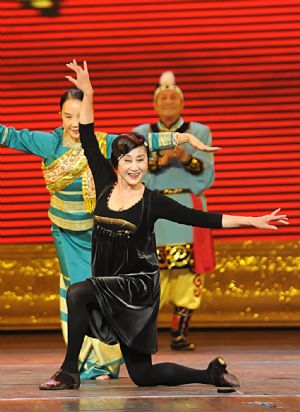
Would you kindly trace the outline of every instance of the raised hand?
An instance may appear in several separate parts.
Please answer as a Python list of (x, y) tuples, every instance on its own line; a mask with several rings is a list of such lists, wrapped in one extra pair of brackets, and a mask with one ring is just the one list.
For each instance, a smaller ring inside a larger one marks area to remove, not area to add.
[(178, 144), (180, 145), (184, 143), (188, 143), (193, 147), (198, 150), (205, 152), (215, 152), (221, 149), (219, 148), (221, 147), (212, 147), (208, 146), (202, 142), (196, 137), (193, 135), (189, 133), (177, 133), (176, 138)]
[(81, 107), (79, 120), (81, 124), (89, 124), (94, 122), (93, 101), (93, 89), (90, 80), (89, 76), (88, 67), (86, 61), (83, 62), (83, 68), (78, 65), (75, 59), (72, 62), (65, 65), (72, 70), (76, 74), (76, 78), (70, 76), (66, 76), (66, 78), (85, 94), (84, 95)]
[(78, 65), (75, 59), (72, 60), (74, 61), (65, 65), (72, 70), (76, 75), (76, 78), (75, 78), (71, 76), (64, 76), (85, 94), (91, 94), (93, 93), (93, 89), (90, 80), (89, 76), (88, 67), (86, 61), (83, 62), (83, 68)]
[[(253, 219), (252, 223), (254, 227), (262, 229), (267, 229), (276, 230), (279, 228), (275, 225), (279, 223), (282, 224), (287, 225), (289, 224), (287, 216), (285, 214), (281, 215), (276, 214), (280, 211), (280, 208), (274, 211), (270, 214), (262, 216), (251, 218)], [(274, 224), (269, 224), (272, 222)]]

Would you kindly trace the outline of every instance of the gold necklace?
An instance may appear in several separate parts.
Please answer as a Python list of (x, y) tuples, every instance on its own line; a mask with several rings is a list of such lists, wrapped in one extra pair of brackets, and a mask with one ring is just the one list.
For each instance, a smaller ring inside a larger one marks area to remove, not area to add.
[(64, 130), (63, 135), (63, 145), (67, 147), (71, 147), (75, 145), (76, 144), (80, 143), (80, 141), (77, 142), (75, 141), (67, 135), (67, 134)]

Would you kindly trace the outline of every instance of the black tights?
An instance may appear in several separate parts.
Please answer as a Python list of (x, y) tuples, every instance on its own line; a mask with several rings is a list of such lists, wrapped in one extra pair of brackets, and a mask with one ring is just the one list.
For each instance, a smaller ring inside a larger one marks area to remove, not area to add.
[(94, 291), (92, 283), (86, 280), (81, 282), (75, 283), (69, 287), (66, 298), (68, 311), (68, 343), (66, 356), (62, 366), (63, 370), (74, 373), (78, 372), (78, 361), (79, 355), (83, 342), (84, 338), (88, 331), (89, 318), (88, 317), (88, 307), (98, 306), (98, 304)]
[[(182, 366), (174, 363), (160, 363), (152, 366), (152, 359), (151, 355), (141, 353), (127, 346), (122, 342), (120, 342), (121, 351), (130, 377), (135, 384), (139, 386), (147, 386), (166, 385), (171, 386), (192, 383), (212, 384), (206, 370), (199, 370)], [(69, 372), (78, 372), (78, 360), (79, 354), (84, 338), (87, 333), (88, 323), (88, 307), (98, 306), (92, 283), (88, 280), (71, 285), (67, 294), (68, 318), (68, 346), (66, 356), (62, 365), (62, 369)]]

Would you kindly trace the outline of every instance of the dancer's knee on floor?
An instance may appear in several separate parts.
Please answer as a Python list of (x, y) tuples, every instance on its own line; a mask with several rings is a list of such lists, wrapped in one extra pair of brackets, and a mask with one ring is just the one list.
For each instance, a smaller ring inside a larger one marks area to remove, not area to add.
[(139, 352), (132, 348), (127, 346), (125, 343), (120, 340), (121, 349), (128, 373), (132, 381), (138, 386), (153, 386), (157, 383), (153, 383), (152, 370), (152, 362), (151, 355)]
[(137, 371), (128, 371), (130, 377), (134, 384), (140, 387), (149, 386), (154, 386), (153, 384), (147, 375), (148, 374), (143, 372)]

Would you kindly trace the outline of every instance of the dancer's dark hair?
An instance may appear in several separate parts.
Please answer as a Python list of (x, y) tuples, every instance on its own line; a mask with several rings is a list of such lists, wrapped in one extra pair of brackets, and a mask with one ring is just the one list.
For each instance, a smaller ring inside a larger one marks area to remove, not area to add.
[(148, 144), (143, 135), (139, 133), (135, 132), (128, 133), (122, 133), (113, 141), (112, 146), (111, 161), (114, 168), (117, 168), (119, 160), (125, 155), (134, 149), (140, 146), (144, 146), (146, 148), (148, 159), (149, 157), (149, 149)]
[(60, 97), (60, 109), (62, 109), (63, 104), (68, 100), (73, 99), (82, 101), (83, 99), (83, 92), (80, 90), (76, 88), (72, 88), (68, 90)]

